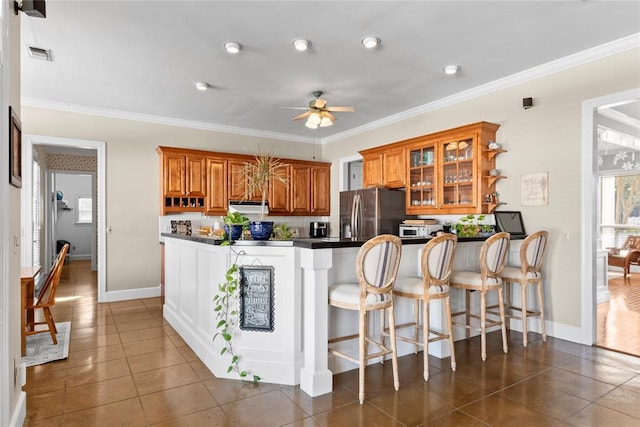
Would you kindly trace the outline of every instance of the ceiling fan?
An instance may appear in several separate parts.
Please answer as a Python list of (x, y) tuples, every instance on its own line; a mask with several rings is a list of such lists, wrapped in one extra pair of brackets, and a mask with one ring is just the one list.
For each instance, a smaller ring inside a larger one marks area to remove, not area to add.
[[(323, 127), (331, 126), (336, 119), (332, 112), (353, 112), (356, 110), (351, 106), (327, 106), (327, 101), (321, 98), (323, 91), (314, 91), (313, 94), (315, 98), (309, 102), (308, 111), (305, 112), (294, 117), (293, 120), (300, 120), (307, 117), (307, 120), (305, 126), (312, 129)], [(304, 109), (304, 107), (285, 107), (283, 108)]]

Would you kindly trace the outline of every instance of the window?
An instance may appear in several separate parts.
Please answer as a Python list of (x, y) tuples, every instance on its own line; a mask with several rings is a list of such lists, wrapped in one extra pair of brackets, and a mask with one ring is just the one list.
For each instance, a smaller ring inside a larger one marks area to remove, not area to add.
[(32, 264), (35, 266), (41, 266), (41, 187), (41, 169), (36, 157), (34, 155), (32, 173), (33, 171), (33, 193), (32, 198), (33, 208), (32, 215), (33, 250), (32, 255), (33, 259)]
[(624, 175), (607, 176), (601, 177), (601, 235), (603, 247), (620, 247), (628, 235), (640, 233), (640, 174), (630, 174)]
[(89, 196), (77, 196), (76, 201), (76, 224), (92, 224), (93, 220), (93, 199)]

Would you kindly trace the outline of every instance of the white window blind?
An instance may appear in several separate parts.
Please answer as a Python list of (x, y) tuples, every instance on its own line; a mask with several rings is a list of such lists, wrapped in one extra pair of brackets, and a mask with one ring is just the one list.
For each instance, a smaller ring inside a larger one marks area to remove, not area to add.
[(91, 196), (78, 196), (76, 201), (77, 213), (76, 222), (79, 224), (91, 224), (93, 220), (93, 213), (92, 215), (93, 203)]

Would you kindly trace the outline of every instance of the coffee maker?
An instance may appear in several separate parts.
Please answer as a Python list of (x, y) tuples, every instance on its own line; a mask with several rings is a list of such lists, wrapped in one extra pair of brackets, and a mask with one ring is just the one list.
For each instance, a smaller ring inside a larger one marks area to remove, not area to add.
[(328, 222), (310, 222), (309, 235), (312, 238), (321, 238), (328, 237)]

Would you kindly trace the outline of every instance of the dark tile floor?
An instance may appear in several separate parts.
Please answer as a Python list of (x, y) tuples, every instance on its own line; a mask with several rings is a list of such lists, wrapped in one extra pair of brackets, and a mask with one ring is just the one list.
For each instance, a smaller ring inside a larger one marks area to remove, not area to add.
[(499, 333), (489, 333), (487, 362), (481, 362), (478, 338), (456, 343), (457, 373), (449, 371), (449, 359), (430, 358), (430, 381), (422, 381), (422, 355), (411, 355), (400, 358), (400, 391), (394, 392), (390, 363), (372, 365), (367, 370), (366, 403), (360, 406), (357, 396), (358, 383), (356, 370), (334, 376), (334, 392), (312, 399), (297, 387), (266, 384), (253, 385), (214, 377), (163, 318), (159, 298), (97, 305), (95, 278), (83, 261), (69, 265), (68, 277), (60, 285), (54, 316), (57, 321), (73, 321), (69, 359), (29, 368), (27, 372), (27, 426), (272, 426), (520, 426), (640, 426), (640, 358), (551, 338), (544, 344), (537, 334), (531, 334), (528, 349), (521, 348), (521, 334), (511, 333), (509, 354), (502, 353)]

